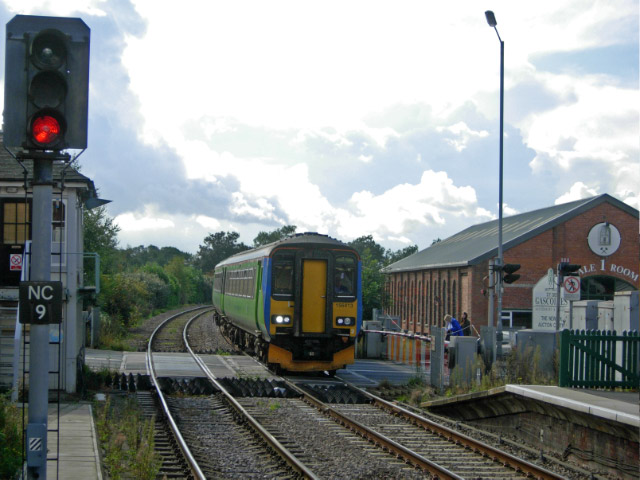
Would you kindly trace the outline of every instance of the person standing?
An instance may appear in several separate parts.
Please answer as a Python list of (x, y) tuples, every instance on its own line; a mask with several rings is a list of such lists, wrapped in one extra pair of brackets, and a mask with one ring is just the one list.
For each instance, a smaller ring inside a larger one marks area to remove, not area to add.
[(460, 323), (462, 330), (464, 336), (470, 336), (471, 334), (471, 323), (468, 317), (468, 316), (467, 312), (463, 312), (461, 321)]
[(447, 340), (451, 336), (463, 336), (462, 329), (459, 322), (455, 318), (448, 314), (444, 317), (445, 322), (445, 326), (447, 333)]

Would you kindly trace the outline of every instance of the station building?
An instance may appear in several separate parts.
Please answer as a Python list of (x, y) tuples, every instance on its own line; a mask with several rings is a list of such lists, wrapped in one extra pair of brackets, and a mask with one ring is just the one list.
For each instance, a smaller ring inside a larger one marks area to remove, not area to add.
[[(83, 309), (87, 299), (95, 296), (96, 290), (95, 274), (89, 279), (85, 273), (85, 265), (93, 264), (96, 255), (83, 252), (83, 210), (107, 203), (97, 198), (94, 182), (63, 162), (54, 162), (53, 167), (51, 280), (63, 282), (63, 325), (50, 325), (50, 371), (59, 373), (51, 374), (49, 388), (57, 389), (59, 375), (61, 389), (70, 392), (75, 392), (78, 361), (85, 341), (85, 325)], [(29, 328), (17, 325), (19, 281), (29, 262), (23, 256), (26, 246), (32, 238), (31, 222), (33, 207), (33, 160), (19, 162), (3, 149), (0, 149), (0, 281), (0, 388), (9, 388), (16, 385), (14, 364), (16, 344), (22, 350), (22, 337), (16, 340), (16, 330), (28, 338)], [(28, 343), (25, 347), (27, 363), (29, 358)], [(22, 371), (21, 367), (18, 372), (21, 378)]]
[[(593, 197), (503, 218), (503, 255), (505, 264), (520, 264), (521, 268), (516, 272), (522, 276), (513, 284), (504, 284), (502, 314), (504, 328), (532, 328), (532, 298), (534, 286), (563, 260), (580, 265), (581, 300), (612, 300), (616, 292), (639, 290), (640, 243), (638, 210), (607, 194)], [(384, 313), (401, 318), (402, 329), (420, 334), (429, 334), (431, 326), (443, 326), (443, 318), (448, 313), (458, 318), (466, 311), (477, 330), (489, 323), (489, 265), (498, 255), (498, 219), (470, 227), (442, 241), (386, 267), (386, 294), (389, 301)], [(493, 324), (496, 318), (498, 302), (494, 301)]]

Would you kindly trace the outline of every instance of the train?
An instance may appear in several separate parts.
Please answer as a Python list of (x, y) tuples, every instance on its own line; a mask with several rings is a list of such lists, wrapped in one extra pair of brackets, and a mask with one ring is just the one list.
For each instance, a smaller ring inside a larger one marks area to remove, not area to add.
[(358, 251), (343, 242), (322, 234), (308, 232), (296, 234), (269, 244), (233, 255), (216, 265), (214, 271), (212, 298), (215, 321), (222, 331), (236, 346), (258, 358), (276, 372), (326, 372), (332, 376), (339, 369), (354, 363), (356, 342), (362, 326), (362, 264)]

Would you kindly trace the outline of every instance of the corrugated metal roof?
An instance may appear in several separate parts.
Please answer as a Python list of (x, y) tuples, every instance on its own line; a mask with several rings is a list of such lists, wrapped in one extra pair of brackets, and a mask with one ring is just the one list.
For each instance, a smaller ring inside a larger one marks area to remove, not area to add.
[[(383, 271), (387, 273), (416, 270), (428, 268), (442, 268), (460, 266), (474, 265), (498, 255), (498, 219), (492, 221), (472, 226), (440, 242), (386, 267)], [(513, 247), (604, 202), (610, 203), (638, 218), (638, 210), (606, 194), (507, 217), (503, 217), (503, 250)]]

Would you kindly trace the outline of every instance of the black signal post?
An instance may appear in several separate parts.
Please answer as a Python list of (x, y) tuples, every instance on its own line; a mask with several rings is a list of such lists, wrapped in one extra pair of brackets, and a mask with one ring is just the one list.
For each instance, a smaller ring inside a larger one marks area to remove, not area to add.
[(48, 388), (49, 376), (49, 324), (60, 320), (62, 289), (56, 282), (51, 282), (51, 234), (52, 218), (53, 162), (59, 160), (68, 161), (69, 155), (61, 151), (68, 149), (85, 149), (87, 145), (89, 55), (90, 30), (82, 19), (17, 15), (6, 25), (5, 78), (3, 141), (7, 150), (14, 149), (18, 152), (16, 157), (33, 161), (33, 201), (32, 234), (33, 240), (29, 285), (21, 285), (21, 302), (25, 299), (32, 308), (32, 314), (21, 320), (31, 323), (30, 332), (28, 418), (26, 433), (27, 478), (45, 480), (47, 475)]
[(82, 19), (17, 15), (6, 26), (4, 129), (4, 143), (6, 147), (20, 148), (30, 151), (45, 151), (58, 152), (64, 149), (86, 149), (87, 143), (89, 52), (90, 30)]

